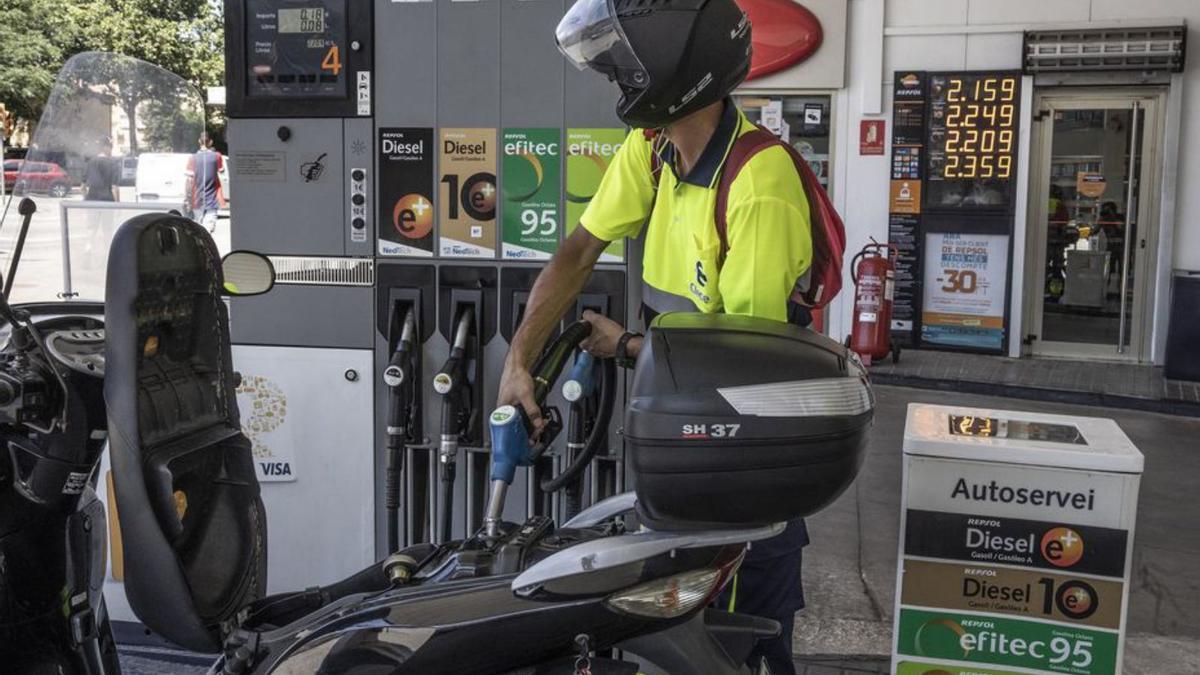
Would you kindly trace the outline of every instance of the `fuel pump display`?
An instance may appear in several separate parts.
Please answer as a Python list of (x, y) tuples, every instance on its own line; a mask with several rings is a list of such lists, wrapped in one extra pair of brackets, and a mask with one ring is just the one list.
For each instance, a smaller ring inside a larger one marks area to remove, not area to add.
[(247, 95), (254, 97), (345, 97), (347, 90), (346, 68), (343, 63), (346, 45), (346, 0), (248, 0), (247, 5), (247, 76)]

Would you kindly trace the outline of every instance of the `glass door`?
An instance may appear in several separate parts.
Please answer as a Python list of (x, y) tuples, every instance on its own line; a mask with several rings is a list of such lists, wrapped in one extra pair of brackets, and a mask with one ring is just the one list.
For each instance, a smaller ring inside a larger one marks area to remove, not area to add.
[(1156, 96), (1090, 94), (1039, 97), (1039, 122), (1033, 150), (1028, 284), (1029, 334), (1026, 340), (1035, 355), (1139, 361), (1148, 358), (1148, 313), (1157, 212), (1156, 166), (1159, 155), (1157, 127), (1158, 100)]

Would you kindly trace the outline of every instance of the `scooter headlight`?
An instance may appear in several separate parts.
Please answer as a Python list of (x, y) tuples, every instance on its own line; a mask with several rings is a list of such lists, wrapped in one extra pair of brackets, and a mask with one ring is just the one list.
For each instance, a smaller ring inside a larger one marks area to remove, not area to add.
[(623, 613), (658, 619), (669, 619), (681, 616), (705, 605), (722, 589), (726, 577), (733, 572), (725, 568), (693, 570), (648, 582), (620, 591), (605, 600), (606, 605)]

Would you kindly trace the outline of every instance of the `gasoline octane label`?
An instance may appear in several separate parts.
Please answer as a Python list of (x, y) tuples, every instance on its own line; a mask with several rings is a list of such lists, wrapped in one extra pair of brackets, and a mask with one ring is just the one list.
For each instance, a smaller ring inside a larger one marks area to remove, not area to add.
[(1125, 530), (1134, 525), (1125, 510), (1130, 483), (1125, 475), (1054, 469), (1042, 467), (1033, 472), (1026, 467), (987, 462), (953, 461), (915, 456), (909, 460), (909, 480), (906, 507), (925, 510), (1046, 521), (1060, 521)]
[(1120, 624), (1123, 583), (1093, 578), (1082, 578), (1039, 570), (1031, 570), (971, 564), (933, 562), (905, 558), (901, 604), (957, 610), (1016, 615), (1027, 618), (1051, 620), (1097, 628), (1117, 630)]
[(1015, 619), (920, 610), (904, 608), (900, 611), (898, 649), (901, 654), (912, 656), (1008, 666), (1077, 675), (1101, 675), (1115, 672), (1118, 633)]
[(1127, 537), (1127, 531), (1052, 522), (1033, 521), (1011, 518), (995, 518), (907, 509), (904, 549), (906, 555), (974, 562), (1025, 566), (1067, 572), (1115, 577), (1124, 577)]
[(558, 248), (561, 232), (560, 190), (561, 186), (561, 133), (559, 128), (511, 128), (504, 130), (501, 141), (502, 157), (502, 196), (501, 209), (502, 257), (506, 259), (539, 260), (549, 259)]
[(896, 675), (1019, 675), (1015, 672), (972, 667), (966, 668), (955, 666), (936, 665), (905, 661), (901, 661), (895, 671)]
[[(608, 167), (625, 140), (627, 133), (623, 128), (573, 128), (566, 131), (566, 231), (568, 235), (579, 225), (581, 217), (596, 194)], [(601, 255), (600, 262), (620, 262), (624, 260), (624, 240), (611, 242)]]

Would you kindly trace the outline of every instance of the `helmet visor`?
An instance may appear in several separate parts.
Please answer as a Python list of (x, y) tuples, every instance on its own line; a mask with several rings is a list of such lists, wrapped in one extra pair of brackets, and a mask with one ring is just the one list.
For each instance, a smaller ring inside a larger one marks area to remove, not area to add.
[(577, 0), (555, 29), (558, 49), (580, 70), (590, 68), (603, 72), (625, 84), (646, 85), (649, 79), (643, 66), (634, 53), (621, 30), (612, 5), (612, 0)]

